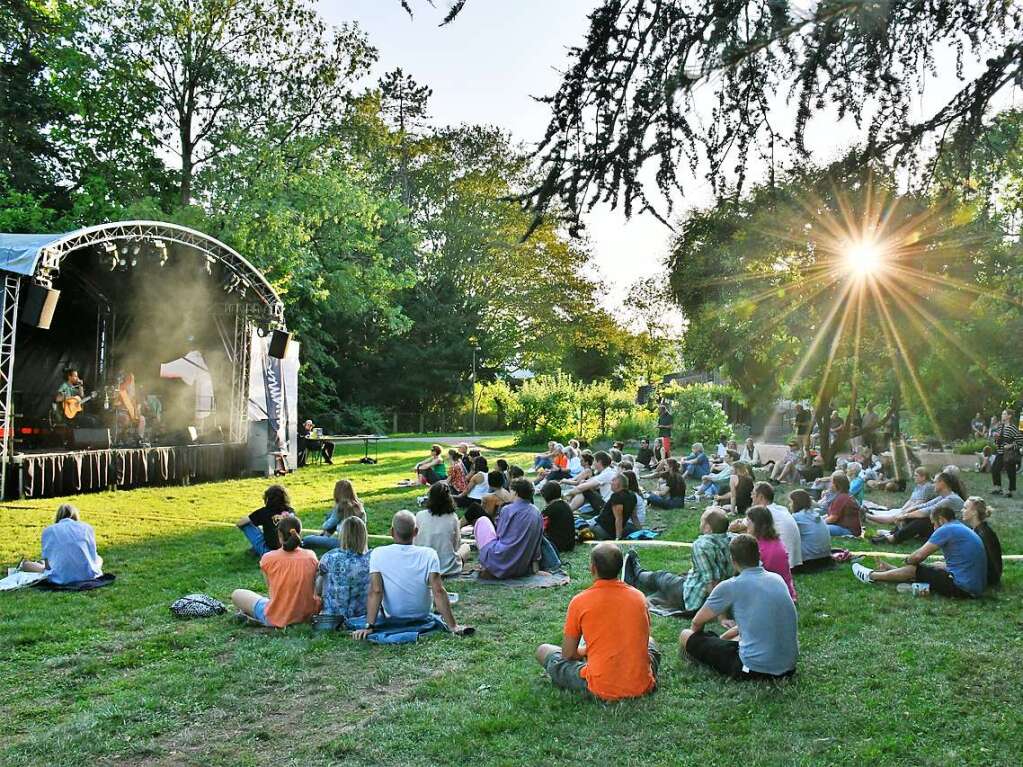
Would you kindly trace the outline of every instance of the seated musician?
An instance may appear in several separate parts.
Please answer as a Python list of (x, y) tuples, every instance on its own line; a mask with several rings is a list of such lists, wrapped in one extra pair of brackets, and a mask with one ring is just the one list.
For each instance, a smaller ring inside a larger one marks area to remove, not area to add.
[(65, 379), (58, 388), (54, 399), (59, 405), (58, 409), (66, 425), (72, 428), (91, 427), (96, 425), (95, 419), (83, 413), (83, 405), (91, 399), (93, 395), (86, 397), (84, 384), (76, 368), (68, 368), (65, 372)]
[(298, 467), (305, 466), (307, 455), (307, 451), (311, 448), (317, 450), (322, 456), (326, 464), (332, 464), (332, 457), (335, 445), (332, 442), (315, 439), (310, 436), (314, 430), (314, 424), (311, 419), (307, 419), (298, 429)]

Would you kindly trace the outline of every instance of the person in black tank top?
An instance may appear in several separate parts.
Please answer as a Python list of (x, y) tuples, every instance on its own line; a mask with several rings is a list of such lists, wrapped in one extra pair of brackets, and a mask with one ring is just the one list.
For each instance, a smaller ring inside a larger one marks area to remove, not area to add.
[(727, 510), (733, 513), (744, 514), (752, 505), (752, 494), (754, 482), (750, 465), (742, 461), (736, 461), (733, 465), (733, 473), (729, 483), (729, 492), (717, 497), (717, 502), (724, 505)]

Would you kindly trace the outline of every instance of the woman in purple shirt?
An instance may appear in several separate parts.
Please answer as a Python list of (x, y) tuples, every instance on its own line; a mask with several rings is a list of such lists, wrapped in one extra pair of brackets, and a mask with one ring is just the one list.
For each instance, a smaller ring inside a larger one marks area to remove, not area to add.
[(523, 478), (513, 481), (511, 487), (517, 498), (501, 509), (496, 528), (497, 538), (480, 547), (479, 560), (484, 570), (483, 575), (499, 579), (512, 578), (532, 573), (534, 563), (539, 562), (541, 541), (543, 534), (543, 523), (541, 514), (532, 503), (534, 488), (531, 482)]

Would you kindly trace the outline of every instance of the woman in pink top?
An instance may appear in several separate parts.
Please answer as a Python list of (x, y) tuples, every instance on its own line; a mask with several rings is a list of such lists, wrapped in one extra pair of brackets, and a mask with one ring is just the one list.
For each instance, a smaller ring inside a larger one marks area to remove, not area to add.
[(798, 600), (791, 573), (788, 555), (775, 529), (771, 511), (762, 506), (754, 506), (747, 511), (747, 531), (756, 538), (759, 546), (761, 562), (764, 570), (778, 574), (785, 582), (794, 603)]

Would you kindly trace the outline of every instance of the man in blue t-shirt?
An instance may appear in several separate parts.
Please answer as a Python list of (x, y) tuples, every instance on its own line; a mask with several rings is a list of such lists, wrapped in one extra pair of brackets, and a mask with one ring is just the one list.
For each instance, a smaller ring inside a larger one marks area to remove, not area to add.
[[(898, 569), (883, 565), (875, 571), (858, 564), (853, 565), (854, 575), (864, 583), (891, 582), (926, 582), (935, 593), (950, 597), (963, 598), (972, 598), (981, 596), (987, 584), (987, 555), (982, 541), (976, 533), (957, 519), (954, 510), (948, 507), (938, 507), (930, 513), (935, 530), (926, 543), (906, 558), (906, 564)], [(940, 550), (944, 556), (945, 564), (926, 565), (923, 561)]]

